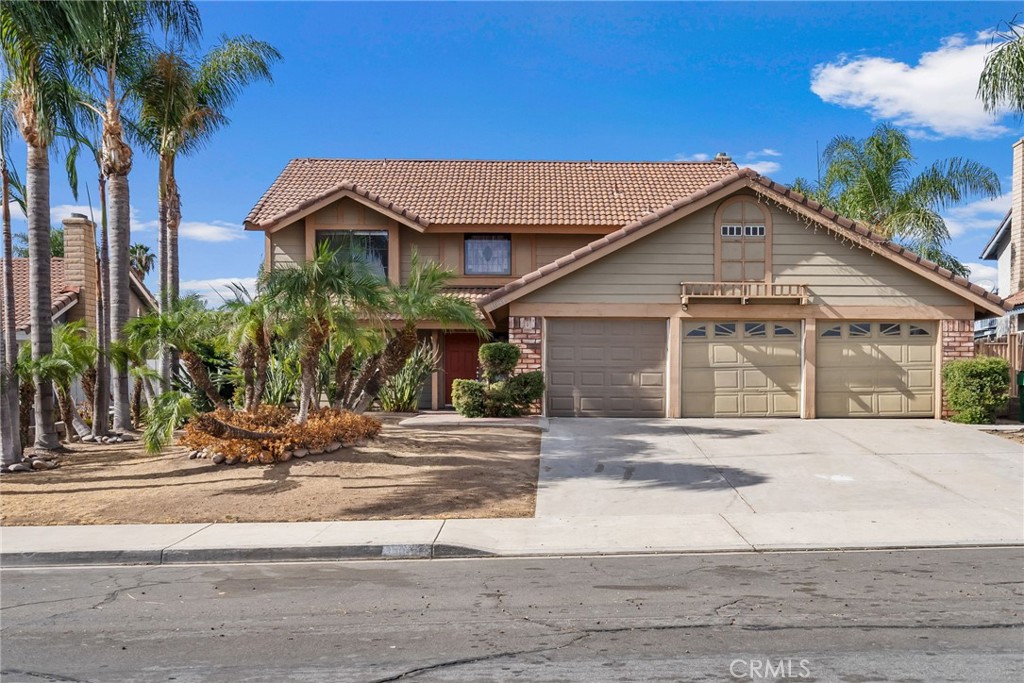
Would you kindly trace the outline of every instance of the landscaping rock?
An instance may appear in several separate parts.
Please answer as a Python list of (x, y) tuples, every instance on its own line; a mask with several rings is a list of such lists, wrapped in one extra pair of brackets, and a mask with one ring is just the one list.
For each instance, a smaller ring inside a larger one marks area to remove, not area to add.
[(271, 452), (266, 450), (260, 452), (258, 457), (260, 464), (271, 464), (274, 462), (274, 458)]
[(226, 461), (226, 456), (219, 453), (213, 456), (212, 461), (215, 464), (220, 464)]
[(309, 450), (305, 448), (300, 448), (293, 451), (294, 457), (299, 458), (304, 458), (309, 454)]
[(97, 438), (91, 434), (82, 437), (81, 440), (84, 443), (94, 442)]
[(229, 465), (236, 465), (240, 460), (240, 456), (231, 456), (224, 459), (224, 464)]
[(325, 452), (330, 453), (334, 452), (342, 448), (342, 444), (337, 442), (331, 442), (325, 447)]
[(9, 472), (30, 472), (34, 468), (30, 465), (23, 462), (21, 463), (15, 463), (9, 466)]
[(354, 443), (350, 441), (346, 441), (342, 443), (342, 447), (345, 448), (351, 448), (354, 444)]
[(286, 462), (293, 458), (293, 452), (287, 450), (282, 452), (282, 453), (278, 459), (279, 462)]
[(31, 460), (31, 468), (37, 470), (46, 470), (55, 468), (58, 464), (54, 461), (50, 461), (39, 458)]
[(309, 454), (312, 455), (319, 455), (324, 453), (324, 449), (322, 448), (312, 448), (314, 449), (309, 449)]

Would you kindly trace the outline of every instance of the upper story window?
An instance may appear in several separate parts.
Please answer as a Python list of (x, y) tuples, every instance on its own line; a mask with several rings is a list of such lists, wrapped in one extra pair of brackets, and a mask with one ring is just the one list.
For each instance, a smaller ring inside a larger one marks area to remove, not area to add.
[(754, 198), (743, 196), (724, 201), (715, 215), (716, 231), (715, 280), (725, 282), (765, 282), (771, 280), (770, 236), (771, 232), (770, 212)]
[(464, 249), (464, 275), (511, 275), (511, 236), (506, 234), (470, 234), (465, 236)]
[(366, 263), (373, 272), (386, 279), (388, 275), (388, 258), (389, 254), (388, 241), (388, 230), (349, 230), (327, 231), (317, 230), (316, 235), (317, 244), (327, 243), (331, 249), (338, 251), (338, 257), (353, 261), (361, 261)]

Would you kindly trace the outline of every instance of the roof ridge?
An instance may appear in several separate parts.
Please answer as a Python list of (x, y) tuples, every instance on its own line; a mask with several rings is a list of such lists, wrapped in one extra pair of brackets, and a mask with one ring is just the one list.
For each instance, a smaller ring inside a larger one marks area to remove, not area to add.
[(431, 163), (499, 163), (546, 164), (636, 164), (667, 165), (701, 165), (724, 166), (737, 165), (735, 161), (710, 159), (701, 161), (695, 160), (618, 160), (596, 159), (509, 159), (487, 158), (478, 159), (468, 158), (425, 158), (387, 157), (293, 157), (289, 162), (313, 161), (400, 162)]

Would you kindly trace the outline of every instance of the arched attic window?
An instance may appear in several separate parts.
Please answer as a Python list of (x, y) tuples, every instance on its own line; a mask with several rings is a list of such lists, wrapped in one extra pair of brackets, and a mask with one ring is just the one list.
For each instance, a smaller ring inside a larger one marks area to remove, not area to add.
[(721, 282), (771, 282), (771, 214), (767, 207), (751, 197), (742, 196), (730, 198), (721, 204), (715, 214), (715, 280)]

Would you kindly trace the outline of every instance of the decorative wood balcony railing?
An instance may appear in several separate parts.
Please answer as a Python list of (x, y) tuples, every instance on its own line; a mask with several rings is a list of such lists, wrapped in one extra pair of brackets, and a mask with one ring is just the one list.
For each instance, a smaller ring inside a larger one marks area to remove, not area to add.
[(682, 282), (681, 287), (681, 302), (684, 309), (695, 300), (719, 300), (744, 304), (755, 303), (791, 303), (803, 305), (808, 302), (806, 284), (780, 284), (756, 282)]

